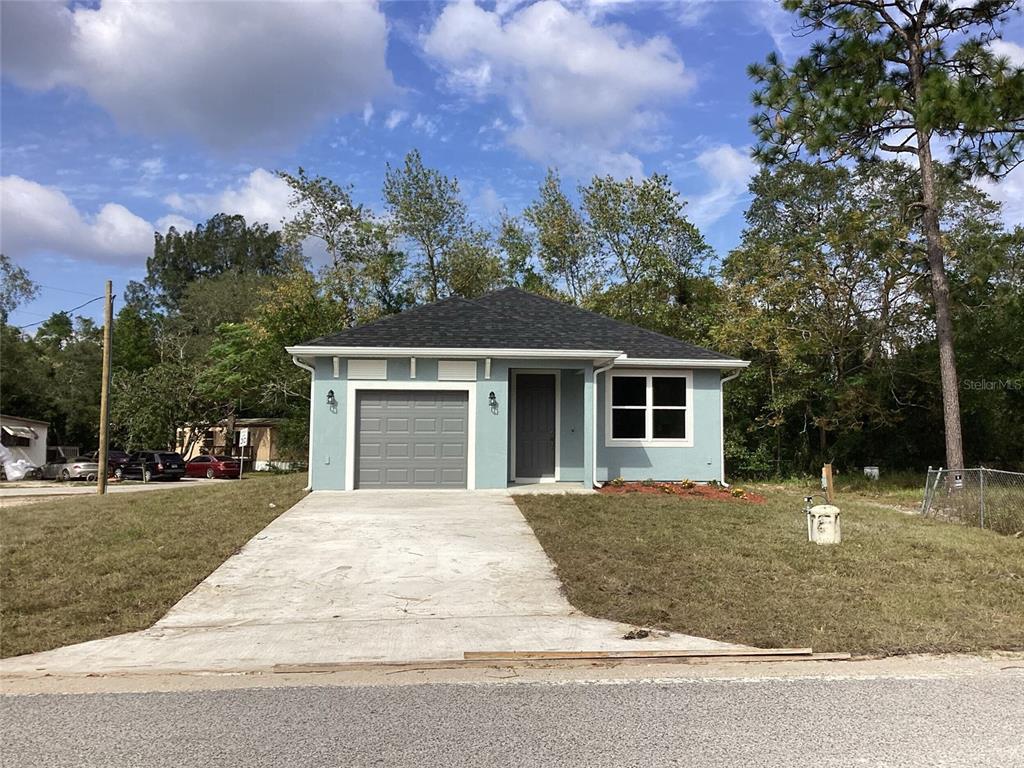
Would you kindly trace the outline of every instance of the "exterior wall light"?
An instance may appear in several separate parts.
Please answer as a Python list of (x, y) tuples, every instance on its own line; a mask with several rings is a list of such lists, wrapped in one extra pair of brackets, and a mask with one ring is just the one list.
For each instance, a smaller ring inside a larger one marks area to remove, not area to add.
[(334, 389), (330, 389), (327, 394), (327, 404), (332, 408), (337, 405), (337, 401), (335, 397)]
[(497, 401), (496, 396), (494, 390), (489, 393), (488, 399), (490, 407), (493, 409), (497, 408)]

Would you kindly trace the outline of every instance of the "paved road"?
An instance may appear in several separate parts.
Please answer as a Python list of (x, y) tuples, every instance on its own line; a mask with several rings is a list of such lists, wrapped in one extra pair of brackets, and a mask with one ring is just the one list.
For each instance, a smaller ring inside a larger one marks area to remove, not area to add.
[[(29, 499), (96, 494), (96, 483), (76, 480), (66, 482), (30, 481), (13, 484), (0, 484), (0, 504), (12, 499)], [(161, 481), (148, 483), (130, 482), (122, 485), (112, 480), (108, 485), (108, 493), (135, 493), (198, 487), (225, 482), (221, 480), (209, 480), (205, 478), (183, 478), (175, 482)]]
[(1000, 676), (928, 679), (868, 679), (670, 680), (496, 684), (490, 683), (355, 687), (308, 687), (157, 693), (8, 696), (2, 700), (4, 766), (88, 767), (219, 766), (482, 766), (743, 766), (980, 766), (999, 768), (1024, 765), (1024, 678), (1004, 673)]

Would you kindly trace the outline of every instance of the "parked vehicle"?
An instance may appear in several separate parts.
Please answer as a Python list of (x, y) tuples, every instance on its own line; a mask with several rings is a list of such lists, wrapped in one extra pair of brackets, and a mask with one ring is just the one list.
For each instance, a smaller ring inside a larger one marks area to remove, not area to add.
[(127, 479), (140, 479), (147, 481), (159, 479), (178, 480), (185, 474), (185, 462), (179, 453), (157, 451), (143, 451), (130, 454), (128, 461), (121, 467), (115, 470), (115, 477)]
[(95, 480), (99, 472), (99, 466), (95, 461), (91, 461), (85, 456), (70, 458), (63, 456), (59, 456), (41, 467), (41, 475), (43, 479), (72, 480), (76, 479)]
[[(128, 462), (129, 454), (124, 451), (116, 449), (108, 449), (107, 464), (108, 462), (108, 476), (116, 476), (117, 469), (122, 467)], [(99, 459), (99, 451), (95, 451), (85, 455), (85, 458), (98, 463)]]
[(190, 477), (221, 478), (238, 478), (240, 470), (239, 459), (223, 456), (212, 456), (204, 455), (195, 457), (188, 462), (186, 468), (186, 475)]

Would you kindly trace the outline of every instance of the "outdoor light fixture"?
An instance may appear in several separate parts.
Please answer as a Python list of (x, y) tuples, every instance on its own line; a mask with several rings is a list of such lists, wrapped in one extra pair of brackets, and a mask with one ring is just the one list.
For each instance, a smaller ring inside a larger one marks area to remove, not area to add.
[(328, 391), (327, 396), (327, 404), (332, 407), (337, 406), (337, 401), (333, 389)]
[(497, 407), (497, 401), (496, 396), (494, 391), (490, 391), (488, 398), (490, 407), (493, 409)]

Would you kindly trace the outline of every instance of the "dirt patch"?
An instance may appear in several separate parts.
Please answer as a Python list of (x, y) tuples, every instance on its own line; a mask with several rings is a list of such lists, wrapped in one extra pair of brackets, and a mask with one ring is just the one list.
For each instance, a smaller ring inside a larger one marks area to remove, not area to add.
[(729, 489), (720, 486), (702, 485), (695, 485), (689, 487), (681, 483), (624, 482), (620, 484), (607, 483), (599, 489), (599, 493), (612, 495), (621, 494), (655, 494), (665, 496), (675, 496), (722, 501), (743, 502), (758, 504), (765, 503), (765, 497), (744, 489), (736, 487)]

